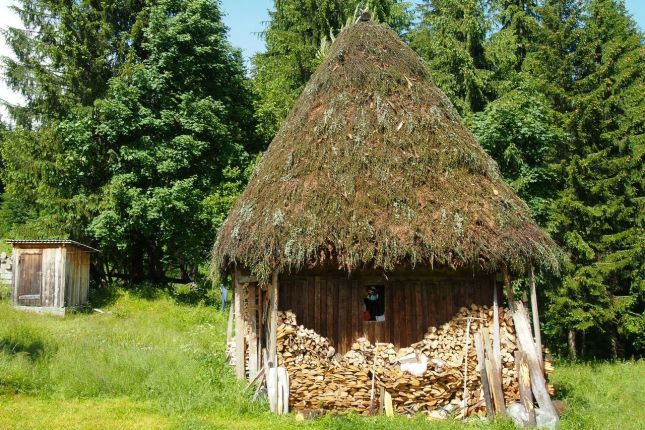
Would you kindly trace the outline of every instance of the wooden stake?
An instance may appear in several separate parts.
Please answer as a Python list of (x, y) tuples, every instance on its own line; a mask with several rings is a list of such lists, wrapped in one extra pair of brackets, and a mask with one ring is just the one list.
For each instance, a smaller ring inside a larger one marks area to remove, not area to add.
[(475, 338), (474, 338), (478, 361), (478, 365), (482, 384), (483, 395), (486, 407), (486, 412), (489, 417), (492, 417), (494, 415), (494, 411), (492, 402), (490, 386), (488, 381), (487, 372), (484, 349), (481, 333), (477, 332), (479, 333), (475, 333)]
[(534, 269), (533, 265), (530, 265), (530, 292), (531, 306), (533, 325), (533, 332), (539, 360), (541, 368), (543, 368), (543, 352), (541, 338), (539, 315), (536, 289), (535, 280)]
[(239, 379), (245, 379), (245, 333), (246, 329), (243, 314), (244, 311), (243, 306), (243, 285), (237, 282), (237, 276), (234, 276), (235, 294), (235, 349), (236, 377)]
[(531, 332), (530, 325), (526, 310), (521, 302), (515, 302), (513, 313), (513, 318), (519, 350), (525, 353), (529, 369), (532, 391), (542, 411), (550, 415), (557, 421), (559, 418), (548, 392), (545, 378), (537, 356), (537, 350)]
[(515, 354), (515, 359), (518, 376), (519, 384), (520, 401), (527, 412), (528, 416), (528, 420), (525, 424), (529, 427), (536, 427), (536, 420), (532, 394), (531, 390), (531, 386), (529, 366), (524, 352), (516, 351)]

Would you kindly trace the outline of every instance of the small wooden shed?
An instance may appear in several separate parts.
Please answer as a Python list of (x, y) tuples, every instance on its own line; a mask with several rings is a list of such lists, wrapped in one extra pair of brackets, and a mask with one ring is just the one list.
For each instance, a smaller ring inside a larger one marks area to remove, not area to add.
[(13, 246), (13, 265), (12, 300), (15, 306), (26, 310), (64, 315), (66, 309), (79, 306), (87, 302), (89, 287), (89, 274), (91, 254), (98, 251), (92, 247), (70, 240), (8, 240)]

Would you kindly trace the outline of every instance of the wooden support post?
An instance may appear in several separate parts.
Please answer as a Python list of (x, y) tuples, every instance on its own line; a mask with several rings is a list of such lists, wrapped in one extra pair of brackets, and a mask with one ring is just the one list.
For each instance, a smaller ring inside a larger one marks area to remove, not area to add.
[(504, 285), (506, 289), (508, 297), (509, 307), (510, 308), (512, 307), (514, 302), (515, 302), (514, 292), (512, 288), (510, 274), (509, 274), (507, 266), (504, 264), (502, 267), (502, 272)]
[(232, 338), (233, 328), (233, 319), (235, 312), (235, 290), (233, 293), (233, 299), (229, 308), (229, 313), (227, 327), (227, 333), (226, 338), (227, 346), (229, 345)]
[(244, 315), (244, 302), (243, 285), (237, 282), (237, 275), (234, 278), (235, 291), (234, 295), (235, 303), (235, 359), (236, 377), (239, 379), (245, 379), (245, 335), (246, 329)]
[(275, 366), (278, 367), (277, 356), (277, 327), (278, 295), (278, 272), (274, 271), (272, 275), (272, 280), (270, 288), (271, 299), (270, 304), (270, 312), (269, 343), (269, 360), (273, 361)]
[(519, 383), (520, 402), (524, 407), (527, 412), (528, 420), (525, 425), (529, 427), (536, 427), (536, 420), (531, 386), (529, 366), (524, 352), (516, 351), (515, 354), (515, 360)]
[[(500, 332), (499, 309), (497, 283), (495, 282), (493, 290), (494, 297), (493, 298), (493, 324), (492, 328), (493, 344), (493, 354), (489, 357), (495, 364), (497, 369), (501, 371), (501, 347)], [(499, 376), (501, 379), (501, 372)]]
[(531, 332), (529, 320), (526, 310), (521, 302), (516, 302), (513, 311), (513, 319), (515, 327), (517, 343), (520, 351), (525, 353), (529, 369), (532, 390), (539, 406), (542, 411), (552, 416), (556, 421), (559, 419), (557, 412), (549, 395), (544, 375), (538, 359), (536, 347)]
[(249, 380), (253, 380), (259, 370), (259, 365), (261, 360), (258, 356), (258, 338), (257, 334), (258, 330), (257, 311), (257, 298), (258, 288), (254, 285), (250, 285), (246, 288), (248, 289), (247, 300), (248, 330), (247, 336), (249, 363), (248, 362), (249, 376), (248, 374)]
[(502, 386), (501, 369), (497, 367), (495, 360), (491, 359), (493, 355), (489, 337), (488, 330), (484, 327), (483, 332), (484, 347), (486, 352), (486, 368), (490, 371), (488, 374), (488, 378), (496, 411), (499, 414), (506, 414), (505, 403)]
[(541, 368), (543, 368), (543, 353), (541, 337), (539, 316), (537, 296), (536, 290), (534, 269), (533, 265), (530, 265), (530, 292), (531, 306), (533, 325), (533, 332), (538, 356), (540, 363)]
[(486, 412), (489, 417), (492, 417), (494, 415), (494, 411), (492, 402), (490, 386), (488, 381), (487, 372), (484, 349), (482, 338), (481, 334), (479, 332), (475, 334), (475, 338), (474, 338), (479, 370), (482, 384), (483, 395), (486, 407)]

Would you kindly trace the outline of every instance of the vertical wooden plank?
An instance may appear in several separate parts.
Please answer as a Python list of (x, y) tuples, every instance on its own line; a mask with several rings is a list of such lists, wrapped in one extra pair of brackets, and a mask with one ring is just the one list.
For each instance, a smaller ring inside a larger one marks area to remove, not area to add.
[(327, 328), (327, 322), (329, 318), (327, 310), (328, 293), (326, 279), (325, 277), (320, 276), (319, 278), (321, 295), (320, 300), (321, 300), (320, 304), (321, 308), (320, 313), (321, 317), (320, 326), (320, 333), (325, 337), (329, 338), (329, 334)]
[(482, 387), (483, 395), (486, 407), (486, 412), (489, 417), (493, 417), (493, 410), (490, 386), (488, 381), (485, 357), (484, 348), (481, 334), (479, 332), (474, 335), (476, 352), (478, 361), (478, 369), (480, 373), (480, 377), (482, 382)]
[(334, 288), (334, 284), (332, 280), (329, 276), (326, 276), (324, 280), (326, 288), (326, 300), (327, 304), (326, 315), (326, 331), (328, 339), (336, 346), (337, 351), (339, 350), (338, 345), (338, 339), (334, 331), (334, 322), (336, 318), (336, 311), (333, 292)]
[(259, 369), (258, 366), (257, 321), (257, 292), (258, 288), (254, 285), (249, 285), (247, 288), (247, 322), (248, 326), (247, 335), (247, 346), (249, 353), (248, 371), (249, 375), (248, 376), (249, 380), (253, 380), (257, 374)]
[(270, 287), (271, 291), (272, 299), (270, 302), (270, 318), (269, 341), (269, 359), (277, 366), (277, 316), (279, 296), (278, 277), (278, 272), (274, 271), (272, 275), (272, 279)]
[(537, 296), (536, 289), (534, 269), (533, 265), (530, 265), (529, 272), (530, 295), (532, 315), (533, 325), (533, 332), (539, 361), (542, 368), (543, 368), (543, 354), (541, 336), (539, 316)]
[(338, 336), (340, 344), (343, 345), (342, 350), (347, 351), (351, 345), (348, 335), (347, 319), (349, 310), (349, 297), (346, 277), (338, 277), (338, 293), (339, 297), (338, 302), (339, 307), (338, 318)]
[(415, 301), (416, 309), (416, 319), (417, 317), (416, 326), (416, 331), (414, 336), (415, 342), (422, 339), (425, 332), (424, 325), (424, 309), (422, 295), (422, 289), (421, 282), (416, 281), (414, 284)]
[(317, 333), (321, 333), (321, 293), (320, 276), (315, 276), (314, 279), (314, 326), (313, 324), (314, 329)]
[(308, 327), (312, 329), (315, 325), (315, 279), (312, 275), (308, 275), (306, 285), (309, 293), (307, 305), (306, 309), (308, 314)]
[(351, 293), (350, 306), (350, 312), (349, 316), (350, 322), (350, 342), (352, 342), (362, 335), (360, 332), (362, 317), (362, 306), (359, 293), (360, 285), (358, 280), (354, 277), (349, 282), (349, 286)]
[(245, 375), (245, 344), (244, 335), (246, 330), (243, 315), (244, 311), (243, 300), (243, 289), (242, 285), (238, 283), (236, 274), (234, 274), (234, 278), (235, 292), (234, 296), (235, 302), (235, 342), (236, 340), (235, 349), (236, 377), (239, 379), (244, 379)]
[[(499, 313), (498, 296), (497, 285), (495, 282), (493, 292), (493, 320), (492, 324), (493, 344), (493, 353), (491, 357), (495, 364), (495, 368), (501, 372), (501, 351), (499, 325)], [(501, 376), (501, 374), (497, 376)]]
[(396, 328), (395, 328), (397, 317), (393, 309), (396, 290), (392, 285), (392, 282), (388, 281), (385, 286), (386, 304), (386, 322), (386, 338), (384, 341), (388, 342), (393, 343), (395, 336)]
[(489, 382), (495, 407), (497, 413), (505, 414), (506, 413), (504, 396), (502, 386), (501, 371), (497, 366), (494, 359), (489, 336), (487, 329), (483, 329), (483, 334), (484, 346), (486, 353), (486, 368), (491, 371), (487, 375)]

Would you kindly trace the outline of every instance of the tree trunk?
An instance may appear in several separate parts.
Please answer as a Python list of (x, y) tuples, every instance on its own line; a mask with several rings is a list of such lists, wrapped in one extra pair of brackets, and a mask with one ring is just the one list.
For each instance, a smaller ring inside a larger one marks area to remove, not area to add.
[(569, 354), (572, 359), (576, 359), (577, 357), (576, 340), (576, 333), (574, 330), (570, 329), (568, 333), (568, 340)]

